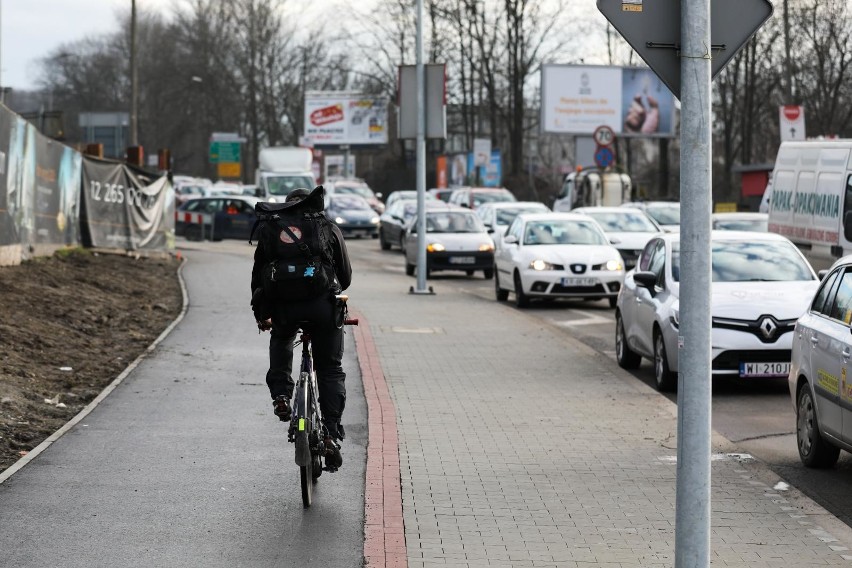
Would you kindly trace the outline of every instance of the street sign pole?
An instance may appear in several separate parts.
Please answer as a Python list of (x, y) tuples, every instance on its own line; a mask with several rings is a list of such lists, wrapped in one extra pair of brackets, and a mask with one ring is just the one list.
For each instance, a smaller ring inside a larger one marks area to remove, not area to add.
[(416, 174), (416, 185), (418, 210), (417, 221), (417, 251), (416, 288), (412, 287), (411, 293), (422, 294), (429, 294), (433, 292), (426, 287), (426, 225), (425, 202), (426, 169), (425, 134), (426, 127), (425, 106), (425, 72), (423, 60), (422, 22), (423, 18), (423, 0), (417, 0), (416, 9), (416, 64), (417, 88)]
[(710, 244), (711, 184), (711, 11), (710, 0), (681, 0), (680, 98), (682, 103), (681, 120), (681, 156), (680, 309), (678, 405), (675, 568), (710, 568), (711, 464), (711, 314), (709, 308), (711, 300), (711, 248)]

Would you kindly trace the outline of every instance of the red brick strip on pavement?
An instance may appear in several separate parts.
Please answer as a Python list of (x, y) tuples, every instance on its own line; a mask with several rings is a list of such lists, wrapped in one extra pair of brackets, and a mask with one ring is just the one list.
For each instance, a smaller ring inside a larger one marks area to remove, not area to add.
[(407, 568), (407, 550), (405, 540), (403, 519), (398, 436), (395, 410), (368, 323), (361, 313), (355, 315), (359, 320), (359, 325), (355, 327), (356, 348), (368, 411), (368, 439), (365, 494), (365, 528), (364, 557), (368, 568)]

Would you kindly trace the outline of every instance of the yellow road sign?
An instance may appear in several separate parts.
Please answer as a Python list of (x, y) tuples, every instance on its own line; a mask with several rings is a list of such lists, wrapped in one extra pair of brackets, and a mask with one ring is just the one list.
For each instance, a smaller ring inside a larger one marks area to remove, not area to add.
[(221, 178), (241, 178), (241, 164), (232, 162), (225, 162), (223, 163), (218, 163), (218, 176)]

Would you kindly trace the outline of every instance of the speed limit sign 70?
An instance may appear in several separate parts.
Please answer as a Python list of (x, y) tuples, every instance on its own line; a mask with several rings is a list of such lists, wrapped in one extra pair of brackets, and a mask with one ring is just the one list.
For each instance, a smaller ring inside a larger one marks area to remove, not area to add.
[(612, 128), (603, 124), (595, 130), (593, 136), (594, 140), (598, 146), (608, 146), (613, 144), (615, 140), (615, 134)]

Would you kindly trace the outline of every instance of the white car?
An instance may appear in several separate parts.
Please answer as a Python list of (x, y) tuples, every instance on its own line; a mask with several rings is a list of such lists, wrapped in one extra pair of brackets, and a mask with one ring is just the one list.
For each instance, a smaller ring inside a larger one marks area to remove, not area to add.
[(840, 448), (852, 452), (852, 381), (847, 376), (852, 348), (852, 334), (849, 327), (852, 322), (852, 256), (846, 256), (835, 262), (822, 282), (807, 310), (797, 321), (793, 339), (789, 387), (797, 418), (797, 445), (801, 461), (808, 467), (823, 468), (831, 467), (837, 462)]
[(524, 201), (522, 202), (492, 202), (484, 203), (477, 208), (475, 212), (482, 220), (487, 229), (491, 231), (496, 244), (502, 238), (511, 223), (518, 214), (523, 213), (548, 212), (551, 210), (541, 202)]
[(572, 212), (585, 214), (592, 218), (599, 223), (610, 240), (619, 251), (625, 263), (625, 269), (629, 270), (634, 267), (638, 258), (648, 241), (654, 236), (663, 232), (662, 228), (643, 211), (636, 209), (621, 207), (583, 207), (572, 210)]
[[(786, 377), (790, 369), (793, 329), (797, 318), (803, 314), (819, 283), (813, 269), (795, 245), (780, 235), (733, 231), (712, 231), (711, 235), (712, 267), (711, 299), (712, 331), (712, 373), (752, 380), (768, 377)], [(676, 389), (678, 366), (680, 251), (679, 233), (656, 236), (645, 247), (635, 270), (627, 274), (616, 308), (616, 357), (619, 365), (628, 369), (638, 367), (643, 357), (654, 361), (656, 387), (663, 391)]]
[(609, 299), (611, 308), (615, 306), (616, 299), (624, 278), (623, 260), (618, 252), (608, 241), (600, 226), (587, 216), (573, 213), (525, 213), (517, 216), (510, 226), (495, 254), (496, 273), (495, 284), (496, 300), (506, 301), (510, 292), (514, 292), (517, 307), (526, 307), (533, 298)]
[(676, 202), (656, 201), (649, 201), (647, 202), (630, 202), (620, 205), (623, 207), (630, 207), (642, 210), (650, 217), (666, 232), (679, 232), (680, 228), (680, 204)]
[(714, 213), (711, 217), (711, 225), (713, 230), (732, 230), (762, 232), (768, 232), (768, 214), (756, 212), (729, 212), (725, 213)]

